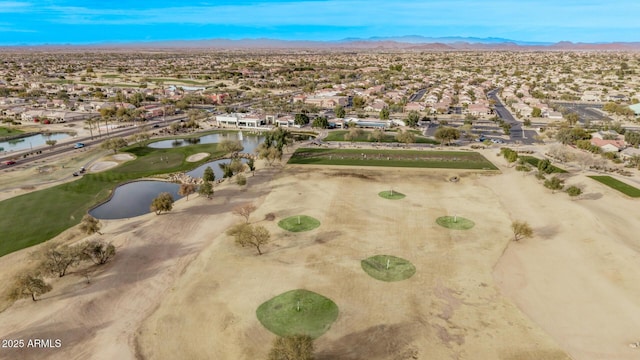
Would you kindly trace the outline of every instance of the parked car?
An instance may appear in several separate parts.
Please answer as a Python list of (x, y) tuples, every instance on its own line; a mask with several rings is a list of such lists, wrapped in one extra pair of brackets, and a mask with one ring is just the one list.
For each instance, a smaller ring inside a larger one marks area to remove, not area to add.
[(74, 172), (72, 175), (75, 177), (79, 176), (80, 174), (78, 172)]
[(86, 172), (86, 171), (85, 167), (81, 167), (79, 171), (80, 174), (81, 172), (81, 174)]
[(12, 160), (8, 160), (10, 161), (6, 161), (5, 164), (8, 166), (16, 164), (16, 161)]

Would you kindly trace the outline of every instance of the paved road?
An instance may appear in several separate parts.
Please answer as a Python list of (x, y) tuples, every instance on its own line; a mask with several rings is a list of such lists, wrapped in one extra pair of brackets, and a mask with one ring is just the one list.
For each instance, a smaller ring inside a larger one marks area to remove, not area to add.
[(532, 130), (524, 130), (520, 121), (516, 120), (510, 112), (504, 106), (501, 102), (497, 96), (499, 89), (495, 89), (487, 93), (489, 98), (495, 101), (495, 110), (498, 116), (502, 119), (507, 123), (511, 124), (510, 138), (510, 142), (519, 142), (523, 144), (530, 145), (534, 143), (534, 136), (538, 134)]
[(423, 97), (427, 90), (428, 89), (424, 88), (417, 91), (415, 94), (411, 95), (409, 99), (407, 100), (410, 102), (416, 102), (420, 101), (422, 97)]
[[(20, 165), (47, 158), (51, 156), (67, 153), (82, 151), (81, 149), (74, 149), (73, 144), (77, 142), (85, 143), (85, 147), (93, 146), (99, 144), (108, 138), (105, 134), (99, 139), (95, 135), (93, 140), (89, 137), (76, 138), (73, 143), (69, 143), (57, 145), (52, 149), (45, 147), (34, 150), (29, 149), (29, 150), (8, 153), (0, 157), (0, 162), (3, 163), (11, 159), (16, 159), (17, 164), (12, 166)], [(139, 127), (129, 127), (122, 129), (117, 129), (109, 131), (109, 137), (120, 137), (131, 135), (139, 131)], [(157, 123), (161, 128), (169, 126), (171, 123), (186, 119), (188, 115), (176, 115), (178, 116), (171, 117), (165, 121), (160, 123)], [(22, 158), (24, 154), (32, 153), (39, 150), (43, 153), (30, 155), (26, 158)], [(6, 165), (1, 165), (0, 169), (3, 169), (7, 167)]]

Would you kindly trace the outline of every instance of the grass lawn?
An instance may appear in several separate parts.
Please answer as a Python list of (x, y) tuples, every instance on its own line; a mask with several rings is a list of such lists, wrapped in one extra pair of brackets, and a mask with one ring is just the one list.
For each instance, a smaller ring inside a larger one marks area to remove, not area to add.
[(640, 189), (627, 184), (609, 176), (588, 176), (591, 178), (614, 189), (619, 191), (631, 197), (640, 197)]
[(407, 196), (403, 194), (396, 191), (383, 191), (378, 194), (378, 195), (383, 198), (393, 200), (397, 200), (402, 199), (406, 197)]
[(302, 232), (312, 230), (320, 226), (320, 221), (312, 217), (304, 215), (299, 215), (286, 218), (278, 222), (278, 226), (279, 226), (285, 230), (292, 232)]
[(495, 166), (479, 153), (475, 152), (451, 151), (392, 150), (362, 149), (334, 149), (300, 148), (293, 154), (288, 163), (295, 164), (336, 165), (359, 166), (404, 167), (421, 168), (443, 168), (466, 169), (498, 170)]
[(398, 257), (387, 255), (377, 255), (361, 261), (362, 269), (370, 276), (378, 280), (389, 282), (399, 281), (407, 279), (414, 275), (416, 271), (415, 266), (410, 262), (404, 259)]
[(437, 224), (450, 229), (459, 230), (466, 230), (471, 229), (475, 225), (473, 221), (459, 216), (455, 217), (456, 216), (444, 216), (440, 217), (436, 220)]
[(301, 289), (286, 292), (271, 299), (260, 305), (256, 311), (257, 318), (268, 330), (279, 336), (307, 335), (313, 338), (317, 338), (326, 332), (337, 318), (339, 311), (337, 305), (331, 300), (323, 296), (313, 292)]
[(143, 177), (189, 170), (211, 160), (211, 158), (192, 163), (185, 161), (189, 155), (207, 151), (214, 158), (225, 155), (217, 149), (217, 144), (201, 144), (169, 149), (151, 149), (144, 143), (125, 148), (121, 152), (128, 152), (136, 156), (136, 159), (109, 170), (93, 174), (87, 174), (74, 181), (16, 197), (0, 202), (0, 256), (46, 241), (79, 222), (89, 208), (108, 197), (112, 189), (123, 182)]
[[(324, 141), (347, 141), (344, 137), (348, 132), (348, 130), (337, 130), (335, 131), (330, 131)], [(369, 135), (373, 132), (364, 130), (364, 134), (356, 138), (353, 142), (376, 142), (369, 139)], [(416, 137), (415, 143), (440, 144), (437, 141), (420, 136), (419, 135), (419, 131)], [(395, 137), (395, 134), (385, 134), (385, 138), (380, 141), (386, 143), (391, 143), (398, 142)], [(408, 130), (412, 133), (413, 131), (415, 135), (415, 130)]]
[(149, 78), (148, 80), (151, 82), (171, 82), (187, 84), (194, 85), (204, 85), (209, 84), (205, 81), (197, 81), (188, 79), (168, 78)]
[[(518, 157), (523, 159), (523, 160), (537, 169), (538, 164), (541, 160), (541, 159), (531, 156), (520, 156)], [(567, 171), (563, 169), (557, 167), (553, 165), (551, 165), (552, 173), (567, 173)]]
[(4, 127), (0, 127), (0, 137), (16, 135), (24, 133), (25, 132), (17, 129), (8, 128)]

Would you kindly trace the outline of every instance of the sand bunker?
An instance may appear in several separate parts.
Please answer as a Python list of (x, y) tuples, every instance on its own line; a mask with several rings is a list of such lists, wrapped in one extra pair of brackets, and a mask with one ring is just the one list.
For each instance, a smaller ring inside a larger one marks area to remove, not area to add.
[(103, 162), (98, 162), (92, 165), (89, 169), (89, 171), (93, 172), (97, 172), (109, 169), (118, 165), (118, 163), (113, 161), (101, 161)]
[(124, 161), (133, 160), (134, 158), (134, 156), (130, 154), (126, 154), (116, 154), (112, 156), (112, 160), (113, 159), (117, 161)]
[(196, 162), (201, 160), (209, 156), (211, 154), (207, 153), (198, 153), (188, 157), (186, 160), (188, 162)]

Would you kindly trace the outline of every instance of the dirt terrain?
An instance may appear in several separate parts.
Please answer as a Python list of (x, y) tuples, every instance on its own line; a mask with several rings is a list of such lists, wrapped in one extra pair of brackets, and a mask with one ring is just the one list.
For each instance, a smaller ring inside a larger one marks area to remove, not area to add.
[[(116, 243), (118, 254), (112, 263), (92, 271), (88, 282), (82, 270), (53, 281), (54, 289), (39, 301), (21, 300), (0, 314), (0, 339), (61, 339), (61, 347), (50, 349), (0, 349), (0, 359), (132, 359), (137, 358), (264, 359), (274, 336), (258, 322), (254, 312), (261, 303), (290, 289), (305, 288), (333, 299), (341, 313), (329, 331), (315, 341), (317, 359), (637, 359), (640, 351), (628, 345), (640, 339), (640, 264), (638, 260), (640, 224), (634, 216), (638, 203), (579, 175), (569, 177), (568, 182), (585, 185), (586, 193), (580, 200), (570, 200), (565, 193), (552, 194), (532, 177), (501, 166), (502, 174), (487, 175), (481, 172), (438, 170), (289, 166), (259, 170), (245, 189), (229, 182), (217, 187), (213, 200), (197, 197), (178, 201), (172, 213), (105, 222), (103, 238)], [(261, 257), (253, 249), (236, 247), (223, 231), (241, 219), (229, 213), (232, 207), (251, 201), (259, 207), (249, 221), (266, 226), (272, 232), (272, 240)], [(402, 257), (416, 265), (417, 273), (409, 280), (393, 283), (379, 282), (362, 272), (360, 260), (379, 253)], [(279, 219), (298, 214), (313, 216), (323, 222), (319, 228), (305, 233), (288, 233), (276, 226)], [(5, 256), (0, 260), (0, 282), (8, 282), (34, 249), (28, 249)], [(477, 225), (469, 231), (448, 230), (435, 224), (436, 217), (455, 214), (473, 220)], [(527, 220), (534, 227), (535, 237), (516, 243), (511, 241), (510, 223), (514, 219)], [(376, 194), (391, 188), (408, 196), (401, 200), (385, 200)], [(71, 242), (78, 238), (63, 232), (60, 238)], [(454, 175), (460, 177), (456, 184), (447, 180)], [(264, 220), (268, 214), (275, 214), (275, 221)]]

